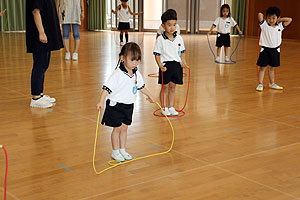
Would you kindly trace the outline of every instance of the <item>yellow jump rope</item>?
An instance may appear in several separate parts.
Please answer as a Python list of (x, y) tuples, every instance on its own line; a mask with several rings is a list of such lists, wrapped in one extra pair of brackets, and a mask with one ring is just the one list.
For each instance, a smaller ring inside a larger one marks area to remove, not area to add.
[(169, 124), (172, 130), (172, 140), (171, 145), (168, 150), (163, 152), (152, 154), (149, 155), (136, 158), (122, 162), (117, 161), (113, 160), (109, 161), (108, 164), (111, 165), (111, 166), (104, 169), (98, 172), (95, 166), (95, 158), (96, 150), (98, 135), (99, 123), (101, 111), (99, 109), (98, 115), (96, 131), (95, 141), (94, 145), (93, 162), (93, 168), (96, 174), (98, 175), (102, 173), (120, 165), (122, 165), (147, 158), (148, 158), (161, 155), (166, 154), (170, 152), (174, 144), (175, 136), (175, 134), (173, 126), (170, 120), (167, 116), (162, 108), (159, 103), (155, 102), (157, 104), (164, 114), (164, 115), (168, 121)]

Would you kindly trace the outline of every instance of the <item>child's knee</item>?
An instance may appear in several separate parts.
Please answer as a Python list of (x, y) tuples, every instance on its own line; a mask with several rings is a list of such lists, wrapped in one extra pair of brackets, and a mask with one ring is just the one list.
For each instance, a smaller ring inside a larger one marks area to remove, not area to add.
[(123, 123), (120, 127), (121, 132), (127, 131), (128, 130), (128, 126), (124, 124)]

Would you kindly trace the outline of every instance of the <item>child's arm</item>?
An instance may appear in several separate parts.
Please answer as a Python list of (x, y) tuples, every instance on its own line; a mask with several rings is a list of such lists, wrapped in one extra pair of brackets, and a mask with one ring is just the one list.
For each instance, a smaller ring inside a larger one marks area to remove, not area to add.
[(57, 0), (56, 3), (57, 14), (58, 12), (59, 14), (60, 1), (61, 0)]
[(96, 106), (97, 110), (104, 109), (104, 102), (109, 93), (108, 92), (107, 90), (102, 90), (100, 97), (100, 101), (99, 102)]
[(80, 1), (81, 11), (81, 20), (84, 20), (84, 4), (83, 0)]
[(285, 18), (280, 18), (278, 19), (278, 23), (281, 22), (283, 22), (283, 25), (286, 26), (287, 26), (292, 22), (292, 18), (288, 17), (283, 17)]
[(144, 87), (144, 88), (140, 90), (141, 92), (149, 98), (151, 103), (154, 103), (156, 101), (154, 99), (148, 90)]
[(130, 13), (132, 15), (138, 15), (138, 16), (144, 12), (133, 13), (128, 5), (129, 14)]
[(1, 13), (0, 11), (0, 16), (3, 16), (5, 14), (6, 10), (5, 8)]
[(236, 29), (237, 29), (240, 35), (244, 34), (243, 33), (240, 29), (238, 25), (236, 25)]
[(261, 12), (259, 13), (258, 14), (258, 21), (261, 22), (264, 20), (264, 16)]
[(182, 65), (180, 65), (184, 68), (188, 68), (189, 69), (190, 68), (187, 64), (185, 57), (185, 54), (184, 51), (181, 55)]
[(121, 5), (120, 5), (116, 8), (115, 12), (113, 9), (112, 11), (115, 15), (120, 9)]
[(157, 64), (160, 69), (164, 72), (168, 69), (167, 68), (163, 66), (160, 60), (160, 55), (155, 55), (155, 59)]
[(210, 29), (208, 33), (208, 35), (210, 35), (212, 31), (216, 26), (213, 24)]
[(48, 43), (47, 36), (46, 36), (42, 22), (41, 16), (40, 14), (40, 10), (38, 9), (34, 9), (32, 13), (33, 13), (35, 23), (37, 27), (39, 34), (39, 40), (43, 43)]

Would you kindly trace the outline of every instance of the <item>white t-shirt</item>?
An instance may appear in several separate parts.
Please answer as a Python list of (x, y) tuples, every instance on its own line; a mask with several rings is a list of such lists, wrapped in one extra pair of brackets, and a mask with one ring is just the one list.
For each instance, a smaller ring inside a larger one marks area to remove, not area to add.
[(128, 74), (128, 73), (123, 63), (121, 63), (119, 67), (114, 71), (107, 81), (103, 84), (103, 89), (108, 91), (109, 92), (108, 99), (110, 99), (112, 103), (117, 103), (131, 104), (135, 103), (136, 98), (137, 94), (137, 91), (144, 88), (145, 84), (141, 75), (137, 68), (134, 70), (136, 71), (132, 76)]
[(128, 15), (130, 15), (129, 12), (129, 8), (128, 4), (126, 9), (124, 9), (123, 5), (120, 5), (121, 9), (119, 11), (119, 21), (122, 22), (128, 23), (129, 21), (130, 16)]
[(164, 62), (171, 61), (175, 61), (181, 63), (181, 52), (182, 54), (185, 50), (185, 48), (183, 40), (181, 36), (176, 34), (175, 32), (174, 36), (175, 36), (174, 40), (170, 40), (164, 33), (158, 37), (155, 44), (154, 51), (153, 50), (154, 55), (160, 55), (161, 62), (164, 66)]
[(227, 34), (231, 32), (231, 27), (235, 27), (237, 24), (233, 18), (232, 17), (228, 17), (224, 19), (223, 17), (219, 17), (215, 20), (214, 24), (216, 27), (219, 33), (226, 34)]
[(59, 13), (60, 19), (60, 23), (63, 24), (77, 24), (81, 25), (81, 11), (80, 0), (59, 0), (60, 2)]
[[(160, 25), (158, 30), (157, 33), (158, 35), (162, 35), (165, 30), (162, 26), (163, 25)], [(176, 26), (177, 35), (178, 33), (180, 36), (180, 27), (177, 23)]]
[(281, 22), (274, 27), (270, 26), (266, 21), (267, 20), (263, 20), (260, 24), (261, 31), (259, 45), (262, 46), (270, 48), (276, 48), (280, 46), (282, 41), (282, 31), (283, 31), (285, 27), (283, 23)]

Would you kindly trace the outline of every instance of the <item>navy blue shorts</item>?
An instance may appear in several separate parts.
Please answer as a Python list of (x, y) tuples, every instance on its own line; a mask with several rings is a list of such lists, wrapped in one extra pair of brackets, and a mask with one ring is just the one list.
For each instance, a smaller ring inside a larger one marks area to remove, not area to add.
[[(168, 69), (164, 72), (163, 73), (163, 84), (168, 84), (169, 82), (173, 82), (173, 83), (182, 85), (183, 83), (183, 70), (180, 63), (175, 61), (167, 61), (169, 62), (165, 62), (164, 68), (165, 67)], [(161, 84), (162, 84), (162, 72), (159, 68), (159, 76), (158, 83)]]
[(279, 67), (280, 65), (280, 49), (278, 48), (274, 48), (262, 47), (262, 49), (259, 55), (258, 62), (257, 60), (257, 65), (261, 67), (265, 67), (269, 65), (272, 67)]

